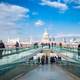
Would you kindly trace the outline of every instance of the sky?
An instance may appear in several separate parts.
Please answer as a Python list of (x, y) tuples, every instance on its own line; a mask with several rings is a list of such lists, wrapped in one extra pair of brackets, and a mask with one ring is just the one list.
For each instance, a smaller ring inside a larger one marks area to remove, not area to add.
[(52, 36), (57, 36), (59, 37), (64, 35), (65, 36), (69, 36), (71, 35), (76, 36), (80, 36), (80, 0), (0, 0), (0, 39), (17, 38), (17, 37), (21, 39), (25, 39), (30, 38), (30, 36), (36, 39), (40, 39), (41, 38), (43, 34), (45, 29), (47, 29), (49, 34)]

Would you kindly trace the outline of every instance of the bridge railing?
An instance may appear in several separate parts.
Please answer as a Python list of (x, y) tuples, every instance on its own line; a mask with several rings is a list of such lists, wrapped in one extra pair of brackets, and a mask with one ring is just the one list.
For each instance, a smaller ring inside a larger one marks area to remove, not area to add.
[[(16, 49), (10, 48), (11, 49), (4, 48), (6, 49), (0, 49), (1, 50), (3, 51), (2, 56), (2, 58), (0, 60), (0, 74), (4, 73), (10, 70), (11, 69), (15, 68), (17, 65), (26, 64), (28, 65), (29, 63), (31, 65), (35, 63), (35, 61), (29, 61), (30, 58), (38, 53), (42, 48), (40, 47), (41, 48), (37, 48), (33, 49), (35, 48), (33, 47), (29, 48), (16, 48), (18, 49), (14, 48)], [(26, 53), (27, 53), (27, 54), (26, 55)]]
[(21, 52), (22, 52), (35, 48), (33, 46), (29, 48), (26, 48), (19, 47), (15, 48), (0, 48), (0, 54), (2, 57), (10, 55), (17, 54)]
[(62, 60), (60, 65), (65, 69), (79, 77), (80, 77), (80, 63), (79, 62), (75, 62), (64, 60)]
[(61, 46), (63, 47), (58, 46), (54, 46), (53, 49), (55, 51), (59, 53), (64, 53), (64, 55), (68, 56), (76, 60), (80, 60), (80, 50), (79, 52), (78, 48), (70, 47), (65, 47)]
[(38, 64), (36, 64), (32, 63), (36, 61), (31, 62), (33, 61), (27, 62), (29, 61), (20, 61), (22, 62), (17, 62), (5, 65), (0, 66), (0, 80), (14, 80), (24, 74), (30, 71), (38, 66)]

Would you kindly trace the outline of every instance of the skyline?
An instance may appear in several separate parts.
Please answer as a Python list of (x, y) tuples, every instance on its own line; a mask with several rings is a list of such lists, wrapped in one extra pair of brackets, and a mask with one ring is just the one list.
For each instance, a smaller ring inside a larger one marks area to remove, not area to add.
[(80, 36), (80, 0), (75, 0), (77, 1), (73, 0), (0, 0), (0, 38), (2, 39), (6, 39), (10, 37), (11, 38), (19, 37), (25, 39), (23, 38), (27, 38), (31, 36), (34, 38), (41, 38), (43, 33), (45, 29), (48, 29), (49, 34), (53, 36), (64, 36), (62, 35), (66, 36), (71, 35), (76, 36)]

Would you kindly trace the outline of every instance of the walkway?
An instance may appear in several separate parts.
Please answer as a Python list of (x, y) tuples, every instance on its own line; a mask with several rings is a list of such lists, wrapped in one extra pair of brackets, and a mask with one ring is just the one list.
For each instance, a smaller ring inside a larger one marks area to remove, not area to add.
[(60, 67), (54, 64), (52, 65), (41, 65), (37, 68), (27, 74), (26, 74), (23, 76), (15, 80), (78, 80), (77, 77), (74, 76), (74, 78), (71, 73), (67, 72)]

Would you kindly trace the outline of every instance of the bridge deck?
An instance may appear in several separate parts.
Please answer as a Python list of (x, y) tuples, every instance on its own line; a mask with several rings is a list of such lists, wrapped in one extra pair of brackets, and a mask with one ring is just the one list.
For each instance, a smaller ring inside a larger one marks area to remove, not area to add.
[(72, 74), (64, 70), (60, 67), (54, 64), (52, 65), (41, 65), (37, 68), (27, 74), (25, 74), (25, 75), (21, 77), (16, 79), (17, 80), (80, 80), (75, 76), (73, 75), (72, 77)]

